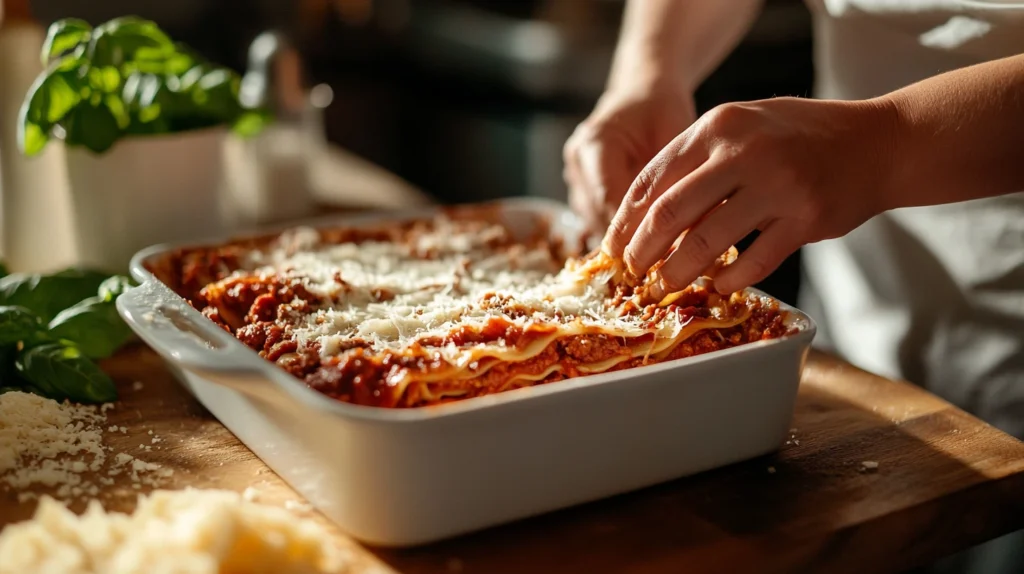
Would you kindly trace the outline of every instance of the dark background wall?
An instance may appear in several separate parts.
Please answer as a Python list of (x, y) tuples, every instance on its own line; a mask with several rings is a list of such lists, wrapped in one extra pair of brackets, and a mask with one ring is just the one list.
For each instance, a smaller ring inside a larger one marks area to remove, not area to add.
[[(36, 17), (45, 22), (72, 15), (95, 23), (118, 15), (135, 14), (156, 20), (174, 36), (224, 64), (243, 70), (249, 42), (263, 29), (283, 30), (297, 43), (312, 80), (332, 86), (335, 98), (324, 118), (329, 139), (393, 171), (449, 203), (528, 195), (563, 198), (561, 145), (577, 123), (587, 115), (601, 91), (618, 31), (624, 0), (228, 0), (183, 0), (161, 3), (126, 0), (35, 0), (32, 4)], [(726, 101), (809, 94), (812, 83), (810, 19), (802, 0), (769, 0), (748, 38), (697, 91), (699, 112)], [(798, 285), (798, 255), (761, 286), (785, 301), (794, 301)]]

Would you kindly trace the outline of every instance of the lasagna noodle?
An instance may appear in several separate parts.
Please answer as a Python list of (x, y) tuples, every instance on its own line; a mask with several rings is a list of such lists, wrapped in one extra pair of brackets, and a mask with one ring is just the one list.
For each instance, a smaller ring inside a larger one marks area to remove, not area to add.
[[(541, 354), (560, 340), (582, 335), (603, 335), (625, 339), (629, 342), (639, 338), (636, 333), (626, 333), (621, 331), (592, 328), (578, 328), (563, 328), (531, 342), (522, 349), (504, 349), (493, 347), (482, 347), (468, 350), (454, 363), (448, 362), (445, 367), (429, 372), (406, 371), (389, 380), (395, 395), (402, 395), (410, 385), (430, 384), (449, 381), (455, 386), (461, 381), (478, 378), (498, 364), (508, 364), (513, 371), (516, 364), (523, 364)], [(741, 324), (750, 316), (745, 312), (731, 319), (697, 318), (690, 321), (672, 336), (630, 346), (627, 352), (600, 361), (575, 365), (576, 369), (587, 374), (596, 374), (604, 372), (627, 360), (643, 357), (654, 357), (656, 361), (665, 357), (680, 344), (700, 332), (706, 330), (723, 329)], [(552, 371), (542, 377), (526, 374), (512, 374), (510, 380), (540, 381), (550, 375)], [(467, 368), (470, 363), (493, 359), (477, 370)]]

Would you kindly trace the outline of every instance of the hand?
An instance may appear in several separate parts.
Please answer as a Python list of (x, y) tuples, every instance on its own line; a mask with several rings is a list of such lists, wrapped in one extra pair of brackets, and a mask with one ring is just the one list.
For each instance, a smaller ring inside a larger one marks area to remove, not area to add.
[(845, 102), (779, 98), (749, 103), (722, 105), (710, 111), (668, 144), (638, 175), (612, 221), (602, 247), (613, 256), (622, 256), (632, 272), (641, 277), (685, 234), (658, 272), (659, 281), (655, 296), (680, 290), (697, 278), (716, 258), (755, 229), (761, 232), (752, 245), (714, 279), (719, 293), (736, 292), (765, 278), (788, 256), (804, 244), (841, 236), (886, 208), (886, 190), (897, 124), (895, 109), (881, 101)]
[(679, 88), (665, 85), (650, 87), (633, 86), (628, 90), (610, 90), (604, 94), (592, 114), (580, 124), (564, 146), (564, 177), (568, 187), (570, 204), (575, 212), (583, 217), (592, 232), (603, 234), (634, 179), (641, 169), (664, 146), (694, 121), (695, 111), (691, 92)]

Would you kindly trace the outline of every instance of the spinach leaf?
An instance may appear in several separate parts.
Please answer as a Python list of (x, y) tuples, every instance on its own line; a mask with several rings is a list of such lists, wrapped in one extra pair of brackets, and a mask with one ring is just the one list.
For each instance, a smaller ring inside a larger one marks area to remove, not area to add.
[(133, 332), (123, 321), (117, 312), (113, 295), (108, 290), (109, 301), (99, 296), (89, 298), (59, 313), (49, 324), (49, 335), (52, 339), (70, 342), (86, 356), (92, 358), (104, 358), (109, 356), (133, 337)]
[(115, 401), (117, 397), (116, 387), (111, 379), (93, 362), (86, 357), (76, 348), (52, 343), (24, 350), (17, 359), (17, 368), (22, 377), (45, 395), (58, 401), (66, 399), (83, 403), (99, 403)]
[(99, 272), (83, 269), (69, 269), (51, 275), (31, 274), (12, 274), (0, 279), (0, 305), (25, 307), (36, 314), (44, 321), (50, 321), (61, 311), (76, 304), (86, 298), (96, 295), (101, 284), (109, 276)]
[(0, 346), (7, 346), (14, 345), (20, 342), (27, 342), (34, 343), (47, 340), (44, 330), (45, 326), (40, 317), (28, 309), (20, 306), (0, 306)]

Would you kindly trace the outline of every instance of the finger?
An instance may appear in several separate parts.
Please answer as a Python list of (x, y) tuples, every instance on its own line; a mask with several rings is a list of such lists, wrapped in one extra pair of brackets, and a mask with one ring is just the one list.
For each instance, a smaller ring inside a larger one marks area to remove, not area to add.
[(687, 176), (707, 160), (707, 148), (703, 143), (698, 131), (691, 126), (657, 154), (636, 176), (612, 220), (602, 245), (609, 254), (616, 257), (622, 256), (626, 248), (647, 212), (658, 198), (662, 195), (675, 183)]
[(610, 211), (614, 213), (626, 193), (635, 174), (630, 174), (628, 168), (629, 164), (627, 151), (624, 147), (613, 142), (604, 142), (596, 141), (581, 148), (578, 157), (580, 174), (595, 204), (595, 208), (603, 221), (603, 225), (607, 226), (610, 220), (606, 215)]
[(725, 169), (722, 160), (711, 159), (678, 182), (656, 201), (644, 215), (623, 254), (626, 264), (633, 273), (642, 276), (654, 264), (663, 257), (682, 232), (693, 226), (726, 198), (738, 185), (739, 180), (735, 170)]
[(802, 229), (787, 221), (775, 220), (767, 225), (757, 238), (739, 257), (735, 262), (720, 271), (714, 281), (716, 289), (723, 294), (736, 292), (762, 281), (781, 265), (786, 258), (800, 248), (804, 242)]
[(563, 154), (564, 163), (563, 172), (563, 178), (568, 188), (568, 198), (570, 207), (583, 221), (588, 231), (595, 233), (603, 233), (607, 223), (600, 221), (599, 215), (598, 202), (590, 193), (586, 186), (579, 168), (578, 153), (579, 145), (575, 142), (576, 134), (566, 142)]
[(587, 231), (590, 233), (599, 235), (603, 233), (606, 227), (598, 216), (598, 211), (595, 203), (586, 191), (582, 188), (578, 186), (572, 186), (569, 192), (569, 204), (571, 209), (583, 222)]
[(658, 285), (662, 295), (683, 289), (697, 278), (705, 270), (713, 266), (716, 260), (732, 246), (756, 228), (766, 219), (766, 208), (771, 206), (763, 205), (765, 194), (757, 194), (747, 190), (741, 190), (685, 233), (678, 247), (667, 259), (658, 271)]

